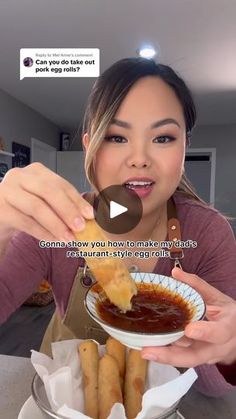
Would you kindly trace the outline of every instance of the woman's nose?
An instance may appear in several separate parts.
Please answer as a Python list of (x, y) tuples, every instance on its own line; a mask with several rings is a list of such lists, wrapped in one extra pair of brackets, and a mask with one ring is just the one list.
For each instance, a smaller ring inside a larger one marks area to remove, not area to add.
[(149, 167), (151, 163), (151, 159), (147, 151), (147, 148), (145, 151), (145, 147), (141, 147), (137, 148), (130, 150), (130, 154), (127, 159), (127, 165), (130, 167), (134, 167), (138, 168)]

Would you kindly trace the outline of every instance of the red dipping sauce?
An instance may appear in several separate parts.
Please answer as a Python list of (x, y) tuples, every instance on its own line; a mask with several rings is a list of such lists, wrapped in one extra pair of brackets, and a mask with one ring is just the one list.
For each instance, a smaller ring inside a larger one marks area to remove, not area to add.
[(126, 331), (146, 333), (166, 333), (178, 331), (184, 329), (194, 315), (195, 309), (179, 295), (165, 289), (159, 285), (147, 284), (137, 284), (138, 294), (132, 298), (132, 310), (122, 313), (119, 308), (109, 301), (107, 298), (99, 300), (96, 307), (99, 314), (102, 319), (112, 326)]

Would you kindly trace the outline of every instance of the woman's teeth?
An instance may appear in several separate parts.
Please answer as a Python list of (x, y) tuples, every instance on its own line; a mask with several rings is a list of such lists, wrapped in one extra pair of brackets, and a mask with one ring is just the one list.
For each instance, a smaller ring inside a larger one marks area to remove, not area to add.
[(153, 183), (153, 182), (137, 181), (131, 181), (133, 182), (129, 182), (125, 183), (125, 187), (132, 189), (139, 188), (146, 188), (152, 185)]

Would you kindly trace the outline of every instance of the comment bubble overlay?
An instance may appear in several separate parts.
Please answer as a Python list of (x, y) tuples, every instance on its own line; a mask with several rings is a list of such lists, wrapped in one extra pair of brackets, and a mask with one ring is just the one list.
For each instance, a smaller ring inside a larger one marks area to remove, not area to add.
[(99, 76), (100, 72), (100, 50), (97, 48), (22, 48), (20, 51), (20, 79), (36, 77), (50, 77), (48, 78), (57, 77), (91, 77), (95, 78)]

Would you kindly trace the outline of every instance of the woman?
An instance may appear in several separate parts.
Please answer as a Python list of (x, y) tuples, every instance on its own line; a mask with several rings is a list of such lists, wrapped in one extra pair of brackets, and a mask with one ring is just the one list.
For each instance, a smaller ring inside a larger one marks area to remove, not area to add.
[[(195, 122), (196, 113), (190, 92), (184, 83), (171, 68), (140, 58), (119, 60), (98, 78), (90, 97), (85, 117), (83, 141), (86, 152), (85, 168), (87, 176), (95, 191), (99, 191), (111, 185), (121, 185), (125, 188), (133, 189), (142, 199), (143, 215), (139, 224), (129, 233), (118, 235), (105, 232), (110, 240), (165, 240), (167, 235), (168, 201), (172, 198), (178, 215), (183, 240), (195, 240), (198, 247), (184, 249), (184, 257), (181, 262), (184, 271), (195, 274), (231, 297), (236, 299), (236, 280), (235, 243), (232, 231), (226, 220), (214, 209), (203, 203), (192, 190), (184, 176), (184, 162), (185, 150)], [(35, 289), (43, 277), (52, 284), (57, 308), (43, 341), (42, 350), (47, 352), (51, 341), (75, 336), (101, 339), (101, 331), (87, 316), (83, 308), (83, 298), (86, 291), (83, 280), (84, 260), (66, 258), (66, 249), (39, 249), (37, 239), (73, 241), (72, 230), (82, 231), (86, 219), (93, 218), (93, 211), (88, 202), (93, 203), (95, 193), (88, 193), (83, 197), (66, 181), (39, 164), (33, 164), (23, 169), (14, 169), (8, 172), (1, 185), (1, 246), (4, 253), (0, 267), (1, 287), (1, 298), (0, 317), (3, 322)], [(198, 368), (199, 379), (197, 385), (205, 394), (219, 395), (232, 388), (216, 365), (204, 365)], [(137, 259), (133, 257), (123, 261), (129, 269), (135, 265), (140, 271), (170, 275), (174, 262), (168, 258)], [(193, 364), (203, 363), (200, 356)], [(151, 356), (155, 355), (159, 349), (152, 349)], [(144, 352), (146, 358), (150, 352), (147, 348)]]

